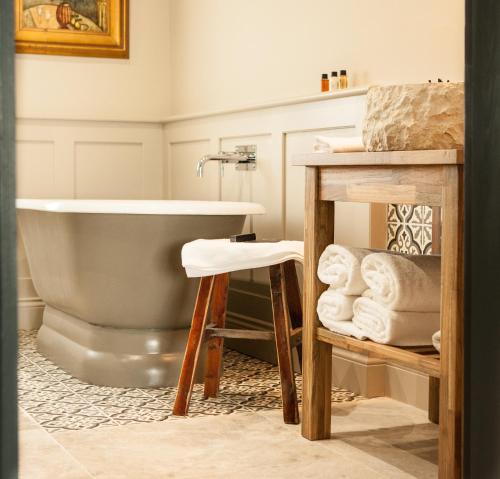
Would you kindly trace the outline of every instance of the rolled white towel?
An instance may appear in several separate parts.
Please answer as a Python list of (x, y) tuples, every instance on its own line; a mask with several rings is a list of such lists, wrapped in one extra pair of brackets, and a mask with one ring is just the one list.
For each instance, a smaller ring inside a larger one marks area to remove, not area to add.
[(315, 137), (314, 151), (317, 152), (332, 153), (353, 152), (366, 151), (361, 136), (351, 137), (329, 137), (320, 135)]
[(441, 332), (440, 330), (433, 334), (432, 339), (432, 343), (435, 349), (439, 351), (440, 353), (441, 349), (441, 343), (440, 345), (441, 339)]
[(364, 334), (358, 327), (354, 325), (353, 321), (349, 320), (333, 321), (324, 319), (326, 320), (321, 321), (324, 327), (336, 333), (346, 336), (351, 336), (356, 338), (360, 340), (364, 340), (368, 338)]
[(377, 252), (363, 257), (361, 268), (361, 274), (364, 281), (370, 289), (372, 299), (389, 309), (397, 311), (432, 312), (440, 312), (440, 256), (430, 255), (405, 255)]
[(318, 300), (317, 309), (318, 316), (322, 322), (324, 321), (348, 321), (352, 320), (353, 314), (353, 302), (360, 296), (347, 296), (339, 292), (332, 288), (330, 288), (322, 293)]
[(360, 295), (367, 289), (367, 285), (363, 279), (361, 273), (361, 263), (364, 257), (374, 252), (366, 249), (355, 248), (333, 244), (326, 247), (319, 260), (318, 269), (318, 277), (323, 283), (328, 284), (333, 288), (346, 295)]
[(354, 312), (353, 323), (360, 331), (370, 339), (378, 343), (402, 346), (409, 346), (430, 345), (432, 335), (440, 325), (440, 312), (410, 312), (392, 311), (367, 297), (360, 297), (354, 303), (353, 308)]

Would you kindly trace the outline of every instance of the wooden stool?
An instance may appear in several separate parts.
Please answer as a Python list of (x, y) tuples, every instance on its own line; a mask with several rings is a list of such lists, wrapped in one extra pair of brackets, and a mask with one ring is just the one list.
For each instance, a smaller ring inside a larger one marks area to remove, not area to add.
[[(269, 266), (270, 285), (273, 311), (274, 332), (249, 330), (231, 329), (225, 328), (226, 310), (228, 292), (229, 272), (201, 278), (185, 355), (182, 366), (173, 414), (180, 416), (187, 415), (194, 382), (195, 372), (203, 342), (207, 340), (208, 344), (204, 389), (204, 399), (218, 396), (224, 338), (232, 338), (266, 340), (275, 340), (276, 345), (281, 384), (284, 422), (288, 424), (299, 424), (298, 406), (292, 359), (292, 341), (298, 352), (301, 362), (301, 347), (297, 344), (300, 340), (302, 325), (302, 311), (299, 286), (294, 261), (290, 260), (279, 264)], [(211, 322), (207, 326), (208, 308), (210, 307)]]

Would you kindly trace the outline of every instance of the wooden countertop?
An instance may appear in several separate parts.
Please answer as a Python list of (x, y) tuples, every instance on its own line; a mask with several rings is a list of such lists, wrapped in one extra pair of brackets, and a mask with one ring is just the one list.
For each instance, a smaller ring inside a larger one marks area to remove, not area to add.
[(338, 153), (312, 153), (295, 155), (292, 160), (293, 166), (369, 166), (378, 165), (382, 166), (409, 165), (448, 165), (463, 164), (463, 150), (415, 150), (411, 151), (366, 152)]

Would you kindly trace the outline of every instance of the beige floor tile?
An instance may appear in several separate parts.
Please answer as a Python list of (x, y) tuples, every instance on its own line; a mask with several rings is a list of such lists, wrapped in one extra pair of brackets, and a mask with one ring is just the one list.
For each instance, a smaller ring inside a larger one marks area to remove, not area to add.
[(19, 438), (20, 450), (20, 470), (19, 475), (20, 479), (89, 479), (93, 477), (76, 461), (53, 439), (49, 433), (37, 427), (20, 430)]
[[(429, 423), (426, 412), (387, 398), (378, 398), (335, 405), (332, 409), (332, 439), (315, 442), (331, 451), (372, 468), (392, 478), (410, 478), (429, 479), (437, 477), (438, 426)], [(273, 423), (281, 423), (281, 416), (275, 412), (259, 413)]]
[(41, 428), (26, 412), (21, 409), (19, 409), (18, 416), (18, 427), (19, 431), (37, 430), (41, 430)]
[[(332, 406), (332, 435), (334, 438), (336, 434), (345, 432), (366, 431), (372, 428), (375, 429), (422, 424), (428, 424), (427, 412), (388, 398), (376, 398), (367, 400), (356, 400), (344, 403), (337, 403)], [(282, 422), (282, 415), (281, 410), (276, 410), (272, 411), (258, 412), (268, 419), (277, 422)], [(302, 409), (300, 413), (302, 416)]]
[[(334, 424), (332, 440), (308, 442), (301, 436), (300, 426), (284, 425), (280, 411), (273, 411), (171, 420), (158, 423), (138, 424), (90, 430), (60, 432), (49, 435), (45, 431), (29, 429), (22, 433), (25, 443), (28, 435), (45, 434), (51, 442), (31, 450), (31, 460), (25, 453), (21, 458), (25, 462), (23, 479), (65, 478), (134, 479), (162, 478), (191, 479), (195, 477), (249, 479), (338, 478), (355, 479), (410, 478), (429, 479), (437, 476), (437, 427), (427, 422), (426, 413), (392, 400), (378, 399), (339, 405), (334, 408)], [(46, 475), (26, 470), (35, 463), (40, 471), (51, 471)], [(56, 471), (49, 457), (60, 456)], [(29, 416), (22, 419), (30, 428)], [(40, 436), (38, 441), (47, 441), (47, 437)], [(32, 457), (45, 456), (40, 460)]]
[(375, 471), (352, 459), (348, 462), (340, 455), (323, 447), (319, 444), (304, 440), (300, 435), (298, 427), (271, 422), (259, 414), (252, 413), (210, 418), (199, 418), (153, 424), (127, 426), (103, 430), (55, 433), (54, 437), (63, 446), (97, 478), (115, 479), (160, 477), (165, 478), (218, 477), (272, 477), (314, 477), (305, 475), (308, 470), (327, 470), (333, 467), (339, 470), (338, 474), (318, 477), (379, 477)]
[[(311, 463), (307, 461), (307, 458), (302, 462), (291, 464), (278, 464), (270, 466), (238, 470), (234, 470), (232, 476), (226, 473), (219, 475), (210, 475), (206, 478), (215, 479), (324, 479), (386, 479), (385, 475), (380, 474), (374, 470), (361, 464), (348, 460), (344, 458), (332, 457), (333, 458), (317, 460)], [(194, 479), (195, 475), (184, 479)]]
[(332, 407), (332, 433), (333, 437), (340, 433), (347, 432), (377, 430), (383, 428), (390, 428), (404, 426), (423, 424), (429, 423), (426, 412), (391, 399), (385, 398), (376, 398), (369, 401), (355, 401), (346, 405), (338, 404)]
[(383, 473), (387, 476), (394, 479), (407, 478), (430, 479), (437, 477), (437, 446), (436, 431), (424, 431), (425, 425), (383, 429), (379, 432), (372, 432), (368, 434), (361, 432), (339, 434), (335, 439), (321, 444), (326, 448), (338, 454), (361, 463)]

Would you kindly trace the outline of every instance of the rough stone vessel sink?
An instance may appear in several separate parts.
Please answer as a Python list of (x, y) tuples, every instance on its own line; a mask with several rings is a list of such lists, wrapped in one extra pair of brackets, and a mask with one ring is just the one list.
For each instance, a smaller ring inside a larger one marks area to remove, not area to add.
[(247, 215), (265, 213), (262, 206), (250, 203), (171, 201), (55, 200), (17, 200), (18, 219), (35, 288), (46, 304), (42, 326), (38, 335), (38, 347), (43, 354), (74, 376), (89, 383), (121, 387), (155, 387), (176, 385), (189, 329), (198, 281), (187, 279), (181, 264), (180, 251), (183, 244), (197, 238), (220, 238), (241, 232)]
[(462, 149), (464, 142), (464, 83), (426, 83), (426, 84), (379, 86), (370, 88), (367, 95), (367, 111), (363, 128), (363, 141), (367, 151), (392, 151), (446, 149)]

